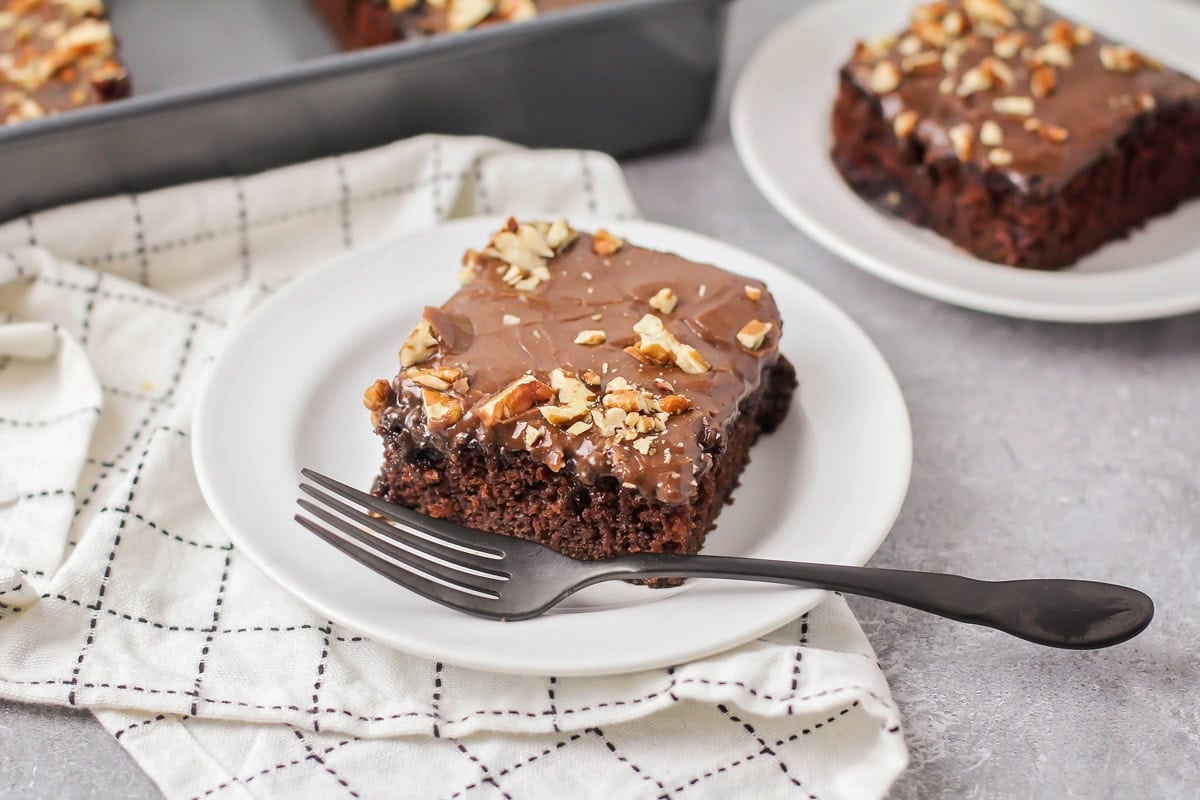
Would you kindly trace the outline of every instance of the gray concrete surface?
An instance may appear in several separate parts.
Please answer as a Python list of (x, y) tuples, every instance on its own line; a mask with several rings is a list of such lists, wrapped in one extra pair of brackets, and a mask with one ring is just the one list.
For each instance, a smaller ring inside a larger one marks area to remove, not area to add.
[[(1021, 322), (953, 308), (892, 288), (826, 253), (789, 226), (759, 196), (737, 165), (726, 121), (731, 81), (758, 41), (798, 7), (796, 0), (742, 0), (734, 7), (729, 57), (717, 115), (710, 130), (690, 148), (628, 162), (628, 177), (648, 218), (705, 232), (751, 250), (789, 268), (840, 304), (861, 323), (891, 362), (908, 399), (916, 439), (913, 485), (898, 524), (874, 561), (875, 565), (951, 571), (991, 578), (1068, 575), (1127, 582), (1149, 591), (1158, 602), (1158, 618), (1147, 634), (1119, 648), (1093, 653), (1052, 651), (872, 601), (852, 601), (875, 647), (905, 716), (913, 764), (892, 793), (897, 800), (937, 798), (1188, 798), (1200, 795), (1200, 582), (1200, 424), (1200, 315), (1132, 325), (1083, 327)], [(117, 745), (86, 715), (0, 703), (0, 797), (156, 797), (155, 789)]]

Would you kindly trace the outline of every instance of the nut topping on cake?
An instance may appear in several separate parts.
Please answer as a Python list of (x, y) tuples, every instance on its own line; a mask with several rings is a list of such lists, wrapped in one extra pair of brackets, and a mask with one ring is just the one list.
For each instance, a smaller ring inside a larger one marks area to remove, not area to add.
[(1023, 31), (1009, 31), (993, 39), (993, 52), (1001, 58), (1010, 59), (1018, 55), (1029, 42), (1029, 35)]
[(463, 411), (461, 401), (447, 394), (430, 389), (422, 389), (422, 401), (430, 428), (437, 430), (450, 426), (462, 419)]
[(559, 427), (564, 427), (583, 419), (589, 415), (591, 405), (596, 398), (595, 394), (581, 381), (556, 367), (550, 374), (550, 386), (557, 391), (558, 406), (542, 406), (538, 410), (548, 422)]
[(364, 392), (363, 404), (371, 412), (372, 424), (378, 425), (380, 412), (393, 402), (395, 395), (390, 382), (381, 379), (376, 381)]
[(1069, 49), (1073, 49), (1077, 45), (1074, 26), (1062, 18), (1043, 29), (1043, 38), (1048, 42), (1058, 44)]
[(1099, 51), (1100, 60), (1105, 69), (1116, 72), (1132, 72), (1144, 67), (1152, 69), (1160, 69), (1162, 65), (1158, 61), (1148, 58), (1130, 47), (1122, 45), (1102, 45)]
[(637, 344), (625, 349), (629, 353), (645, 363), (652, 363), (664, 365), (674, 364), (688, 374), (699, 374), (710, 370), (710, 365), (693, 347), (682, 343), (669, 331), (663, 325), (662, 321), (653, 315), (647, 314), (634, 326), (634, 332), (641, 336)]
[(460, 32), (468, 30), (481, 22), (493, 12), (496, 4), (494, 0), (447, 0), (446, 19), (447, 28), (453, 32)]
[(736, 335), (737, 339), (742, 346), (750, 350), (756, 350), (761, 347), (767, 335), (774, 326), (770, 323), (765, 323), (758, 320), (752, 320), (740, 329)]
[(462, 375), (462, 371), (455, 368), (435, 368), (431, 369), (409, 368), (402, 373), (405, 378), (421, 386), (438, 391), (448, 391), (451, 387)]
[(1061, 143), (1067, 141), (1070, 137), (1068, 129), (1058, 125), (1053, 124), (1041, 123), (1037, 129), (1038, 134), (1045, 140), (1053, 143)]
[(545, 232), (546, 244), (557, 252), (560, 252), (578, 237), (578, 233), (570, 226), (566, 219), (561, 219), (551, 224)]
[(965, 161), (969, 159), (973, 150), (975, 136), (974, 131), (969, 123), (962, 123), (950, 129), (948, 133), (954, 148), (955, 152), (959, 159)]
[(557, 391), (559, 402), (565, 405), (589, 404), (595, 400), (596, 396), (583, 382), (560, 369), (556, 368), (550, 372), (550, 386)]
[(947, 35), (941, 23), (931, 19), (926, 20), (918, 20), (913, 23), (911, 30), (915, 36), (929, 46), (939, 49), (946, 47)]
[(747, 298), (754, 302), (760, 302), (763, 293), (761, 288), (751, 285), (746, 285), (744, 288), (744, 292)]
[(573, 436), (579, 436), (589, 431), (593, 427), (591, 423), (581, 420), (571, 425), (567, 430), (568, 433)]
[(903, 57), (900, 62), (901, 70), (904, 74), (913, 74), (926, 75), (935, 73), (941, 70), (942, 64), (942, 56), (933, 50)]
[(993, 109), (999, 113), (1010, 116), (1026, 117), (1031, 116), (1035, 113), (1035, 105), (1032, 98), (1017, 96), (998, 97), (992, 102)]
[(1004, 27), (1013, 27), (1016, 23), (1016, 18), (1007, 6), (1000, 0), (963, 0), (962, 5), (967, 14), (973, 21), (987, 23)]
[(909, 56), (914, 55), (922, 51), (925, 44), (919, 37), (914, 34), (909, 34), (901, 39), (896, 49), (899, 54), (903, 56)]
[(400, 358), (401, 366), (406, 368), (426, 361), (436, 353), (439, 345), (438, 340), (429, 321), (422, 318), (406, 339), (400, 351)]
[(988, 152), (988, 161), (993, 165), (1002, 167), (1010, 165), (1014, 158), (1012, 152), (1004, 148), (996, 148)]
[(967, 97), (978, 92), (990, 90), (994, 85), (993, 75), (981, 66), (977, 66), (965, 71), (960, 80), (956, 92), (959, 97)]
[(574, 342), (576, 344), (591, 346), (602, 344), (606, 341), (606, 331), (595, 329), (581, 330), (575, 337)]
[(482, 264), (482, 259), (480, 253), (472, 249), (468, 249), (464, 254), (461, 262), (461, 266), (456, 276), (459, 283), (464, 286), (470, 284), (475, 278), (478, 270)]
[(532, 448), (540, 439), (543, 433), (542, 429), (536, 427), (532, 425), (528, 425), (525, 429), (523, 436), (523, 439), (527, 448)]
[(884, 61), (876, 65), (871, 74), (869, 84), (872, 91), (880, 95), (888, 94), (898, 88), (901, 80), (901, 72), (894, 62)]
[(1031, 73), (1030, 78), (1030, 86), (1031, 92), (1035, 98), (1044, 98), (1053, 92), (1057, 84), (1057, 73), (1053, 67), (1046, 65), (1036, 67)]
[(592, 249), (597, 255), (606, 256), (612, 255), (619, 251), (624, 244), (623, 240), (617, 237), (605, 229), (599, 228), (593, 236)]
[(658, 404), (661, 410), (673, 416), (684, 413), (692, 408), (693, 404), (691, 400), (684, 396), (676, 394), (672, 394), (663, 397), (658, 400)]
[(556, 395), (554, 390), (531, 375), (525, 375), (510, 384), (477, 408), (476, 413), (485, 424), (491, 426), (511, 420), (537, 406), (553, 399)]
[(572, 405), (568, 406), (541, 406), (538, 410), (549, 423), (559, 427), (565, 427), (582, 419), (590, 414), (590, 408), (586, 405)]
[(601, 403), (607, 408), (617, 407), (626, 412), (646, 412), (651, 410), (651, 403), (653, 396), (641, 390), (631, 388), (611, 390), (605, 394)]
[(546, 235), (551, 227), (548, 223), (519, 223), (513, 218), (509, 218), (504, 229), (495, 234), (482, 254), (499, 260), (504, 263), (497, 269), (505, 283), (521, 291), (532, 291), (542, 283), (550, 280), (550, 273), (546, 265), (546, 260), (555, 256), (555, 249), (548, 243)]
[(654, 309), (666, 314), (670, 314), (676, 307), (678, 299), (674, 292), (668, 287), (664, 287), (649, 299), (649, 305)]
[(982, 144), (991, 147), (996, 147), (1002, 145), (1004, 141), (1003, 131), (997, 123), (991, 120), (987, 120), (981, 125), (979, 139)]
[(1049, 65), (1067, 68), (1072, 67), (1073, 59), (1070, 49), (1065, 45), (1055, 42), (1050, 42), (1039, 47), (1033, 52), (1032, 63), (1039, 65)]

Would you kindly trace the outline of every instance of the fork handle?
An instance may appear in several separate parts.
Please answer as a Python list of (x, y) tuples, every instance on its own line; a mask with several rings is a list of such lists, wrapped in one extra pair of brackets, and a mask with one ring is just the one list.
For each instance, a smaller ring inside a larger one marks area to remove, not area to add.
[(993, 582), (940, 573), (732, 557), (693, 555), (638, 554), (595, 564), (597, 571), (586, 583), (620, 579), (668, 577), (716, 578), (779, 583), (865, 596), (911, 607), (950, 619), (990, 627), (1039, 644), (1072, 649), (1092, 649), (1121, 643), (1143, 631), (1153, 617), (1154, 605), (1150, 597), (1136, 589), (1100, 582), (1066, 579), (1034, 579)]

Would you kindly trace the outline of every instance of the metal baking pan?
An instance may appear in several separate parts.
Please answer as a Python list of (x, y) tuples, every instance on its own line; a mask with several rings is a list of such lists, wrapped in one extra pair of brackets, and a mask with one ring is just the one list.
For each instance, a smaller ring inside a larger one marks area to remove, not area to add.
[(340, 54), (308, 4), (298, 0), (219, 0), (197, 3), (156, 0), (108, 0), (108, 6), (133, 83), (134, 97), (0, 129), (0, 220), (68, 202), (126, 191), (144, 191), (180, 182), (255, 172), (289, 163), (370, 147), (414, 134), (430, 132), (492, 135), (532, 146), (594, 148), (618, 155), (664, 147), (690, 139), (708, 118), (724, 34), (727, 0), (614, 0), (572, 8), (523, 22)]

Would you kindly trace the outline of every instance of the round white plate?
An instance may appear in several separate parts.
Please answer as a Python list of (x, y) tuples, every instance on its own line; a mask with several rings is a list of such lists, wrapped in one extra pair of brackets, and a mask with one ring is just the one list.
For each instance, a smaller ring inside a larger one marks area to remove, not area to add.
[[(248, 319), (214, 368), (196, 411), (192, 458), (207, 503), (240, 550), (278, 583), (336, 622), (401, 650), (464, 666), (508, 673), (571, 675), (615, 674), (680, 663), (751, 641), (816, 606), (823, 592), (760, 584), (696, 579), (677, 589), (655, 590), (616, 582), (589, 588), (556, 612), (528, 622), (502, 623), (469, 617), (413, 595), (331, 548), (293, 521), (300, 468), (307, 466), (366, 488), (382, 462), (382, 448), (361, 405), (361, 393), (375, 378), (392, 376), (398, 368), (397, 349), (425, 305), (440, 305), (457, 287), (455, 275), (462, 251), (487, 239), (503, 220), (477, 217), (355, 252), (286, 286)], [(604, 226), (640, 245), (670, 251), (766, 281), (787, 323), (783, 350), (796, 366), (802, 384), (786, 424), (757, 444), (733, 506), (725, 508), (704, 552), (861, 565), (872, 555), (893, 524), (906, 492), (911, 464), (911, 433), (903, 399), (887, 364), (859, 328), (832, 304), (794, 277), (747, 253), (692, 233), (643, 222), (571, 219), (584, 230)]]
[[(732, 129), (737, 151), (752, 180), (780, 213), (828, 249), (877, 276), (908, 289), (950, 303), (1009, 316), (1067, 322), (1107, 322), (1163, 317), (1200, 309), (1200, 202), (1196, 201), (1152, 222), (1126, 240), (1110, 244), (1063, 272), (1039, 272), (991, 264), (966, 254), (936, 235), (889, 216), (867, 204), (847, 187), (831, 162), (830, 115), (836, 91), (838, 70), (848, 57), (855, 39), (869, 40), (904, 27), (913, 2), (891, 0), (826, 0), (797, 15), (767, 40), (742, 73), (732, 103)], [(1200, 74), (1200, 10), (1167, 0), (1059, 0), (1055, 9), (1137, 46), (1192, 74)]]

